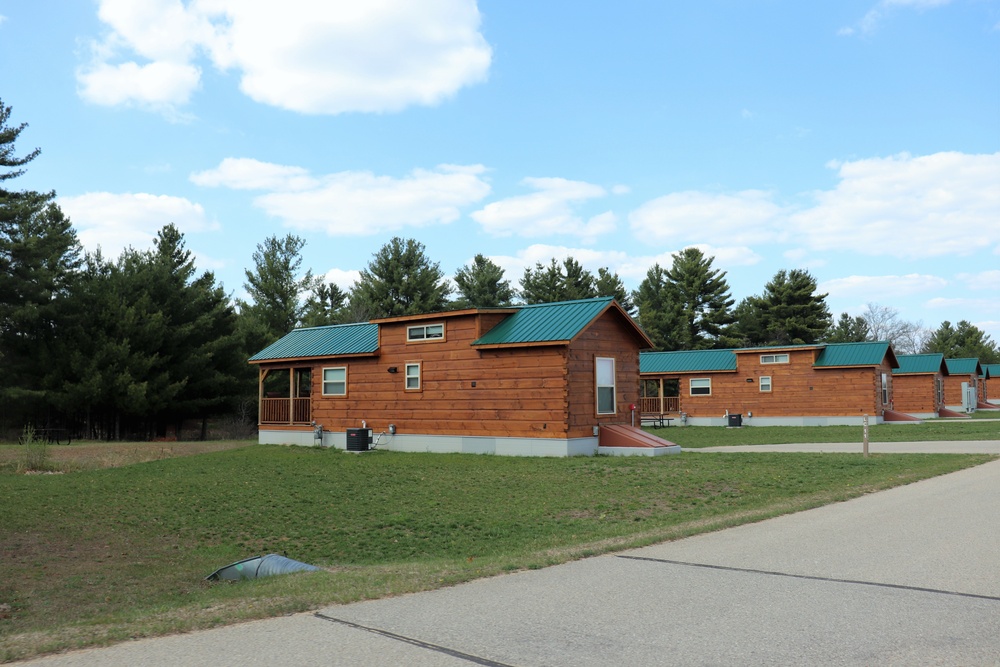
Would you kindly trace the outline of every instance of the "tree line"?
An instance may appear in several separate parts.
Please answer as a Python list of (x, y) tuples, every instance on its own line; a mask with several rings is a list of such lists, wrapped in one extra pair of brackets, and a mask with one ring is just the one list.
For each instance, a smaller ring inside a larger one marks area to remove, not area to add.
[(19, 177), (40, 150), (18, 156), (14, 143), (27, 124), (9, 125), (11, 110), (0, 102), (0, 427), (8, 431), (27, 425), (69, 427), (81, 436), (104, 439), (152, 438), (184, 421), (241, 413), (256, 422), (257, 375), (246, 359), (296, 327), (350, 323), (395, 316), (471, 308), (487, 308), (611, 296), (640, 324), (660, 351), (891, 339), (898, 353), (940, 352), (949, 357), (977, 357), (985, 363), (1000, 362), (996, 345), (970, 322), (943, 323), (933, 332), (900, 319), (894, 309), (871, 304), (862, 316), (843, 314), (834, 321), (814, 277), (802, 269), (780, 270), (759, 294), (734, 303), (724, 272), (713, 268), (713, 258), (692, 247), (675, 254), (670, 267), (652, 266), (637, 289), (629, 291), (616, 273), (605, 267), (592, 274), (571, 257), (526, 268), (515, 287), (497, 264), (480, 254), (449, 277), (416, 240), (395, 237), (379, 249), (348, 291), (303, 268), (304, 240), (294, 235), (271, 236), (258, 245), (245, 272), (246, 299), (232, 299), (211, 271), (199, 272), (179, 230), (172, 223), (160, 229), (150, 250), (127, 249), (114, 259), (83, 251), (70, 221), (55, 203), (55, 193), (8, 189), (7, 182)]

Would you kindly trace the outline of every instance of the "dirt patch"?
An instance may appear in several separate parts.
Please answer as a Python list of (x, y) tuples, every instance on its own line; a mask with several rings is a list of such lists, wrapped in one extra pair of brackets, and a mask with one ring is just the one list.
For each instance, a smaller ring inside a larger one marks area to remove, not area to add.
[[(121, 443), (85, 442), (79, 444), (46, 446), (48, 459), (56, 471), (80, 470), (110, 468), (157, 460), (235, 449), (253, 445), (255, 441), (239, 440), (219, 441), (169, 442)], [(23, 456), (23, 447), (16, 445), (0, 446), (0, 466), (16, 464)]]

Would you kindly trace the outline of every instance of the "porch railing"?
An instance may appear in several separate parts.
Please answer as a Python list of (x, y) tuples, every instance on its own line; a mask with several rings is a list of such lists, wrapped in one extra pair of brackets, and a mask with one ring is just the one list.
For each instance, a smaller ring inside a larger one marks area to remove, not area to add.
[(642, 413), (646, 414), (650, 413), (659, 414), (665, 414), (679, 411), (679, 397), (644, 397), (640, 399), (640, 408)]
[(260, 424), (307, 424), (311, 422), (311, 398), (261, 398)]

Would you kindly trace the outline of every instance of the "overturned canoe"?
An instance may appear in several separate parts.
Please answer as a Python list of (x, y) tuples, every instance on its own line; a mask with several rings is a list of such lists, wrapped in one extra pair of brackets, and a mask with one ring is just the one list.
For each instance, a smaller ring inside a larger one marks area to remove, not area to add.
[(269, 554), (267, 555), (254, 557), (235, 562), (219, 569), (205, 578), (210, 581), (237, 581), (302, 571), (314, 571), (319, 569), (318, 567), (290, 559), (277, 554)]

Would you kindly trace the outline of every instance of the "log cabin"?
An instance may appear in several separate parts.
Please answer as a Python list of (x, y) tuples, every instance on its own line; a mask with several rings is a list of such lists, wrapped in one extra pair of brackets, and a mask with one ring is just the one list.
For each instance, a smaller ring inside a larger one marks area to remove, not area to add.
[(366, 323), (297, 329), (249, 359), (259, 370), (259, 443), (321, 445), (349, 449), (357, 428), (369, 431), (372, 446), (397, 451), (460, 452), (534, 456), (592, 455), (596, 453), (653, 455), (680, 452), (680, 447), (648, 436), (633, 426), (632, 407), (639, 399), (639, 351), (653, 347), (647, 336), (612, 297), (495, 309), (473, 309), (376, 319)]
[(1000, 364), (983, 364), (984, 379), (983, 380), (983, 400), (987, 403), (995, 408), (1000, 408)]
[(881, 423), (891, 410), (893, 393), (892, 372), (899, 364), (889, 342), (873, 342), (760, 347), (735, 349), (665, 352), (644, 352), (640, 353), (641, 403), (644, 422), (656, 421), (658, 417), (676, 418), (681, 424), (736, 426), (745, 424), (766, 425), (816, 425), (861, 424), (867, 415), (871, 423)]
[(977, 358), (958, 358), (945, 360), (949, 373), (945, 379), (944, 388), (946, 409), (956, 412), (969, 413), (975, 412), (979, 407), (993, 407), (986, 404), (982, 397), (980, 385), (984, 377), (984, 372), (982, 366)]
[(945, 408), (944, 395), (944, 379), (949, 373), (942, 353), (925, 354), (898, 355), (899, 368), (893, 368), (893, 408), (897, 411), (922, 419), (939, 417)]

